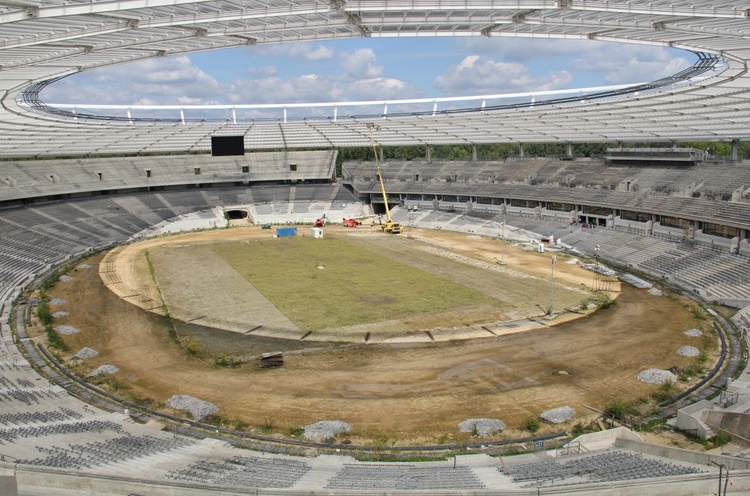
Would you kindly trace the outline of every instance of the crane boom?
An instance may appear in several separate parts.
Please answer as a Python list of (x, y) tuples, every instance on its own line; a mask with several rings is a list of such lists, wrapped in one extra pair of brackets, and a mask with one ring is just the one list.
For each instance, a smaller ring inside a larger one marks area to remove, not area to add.
[(388, 203), (387, 195), (379, 162), (377, 150), (372, 130), (374, 126), (371, 122), (368, 126), (373, 149), (377, 171), (378, 178), (380, 183), (381, 191), (385, 207), (386, 217), (386, 223), (383, 227), (383, 231), (394, 234), (399, 234), (401, 231), (401, 225), (393, 222), (390, 213), (390, 209)]

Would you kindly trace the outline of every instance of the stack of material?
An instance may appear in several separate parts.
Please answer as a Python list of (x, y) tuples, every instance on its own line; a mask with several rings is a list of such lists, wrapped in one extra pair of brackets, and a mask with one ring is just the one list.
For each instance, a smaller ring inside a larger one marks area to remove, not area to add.
[(282, 352), (271, 352), (269, 353), (265, 353), (261, 355), (259, 366), (263, 368), (271, 368), (283, 366), (284, 362)]

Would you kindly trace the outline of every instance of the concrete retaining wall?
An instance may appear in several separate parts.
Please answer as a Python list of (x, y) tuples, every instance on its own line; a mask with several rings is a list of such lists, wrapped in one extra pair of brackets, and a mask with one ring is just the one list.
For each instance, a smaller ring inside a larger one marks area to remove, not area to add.
[(708, 466), (712, 466), (711, 462), (724, 465), (730, 470), (750, 470), (750, 459), (745, 459), (721, 455), (715, 455), (665, 446), (656, 445), (620, 438), (615, 441), (615, 446), (620, 448), (676, 460)]
[(713, 403), (706, 400), (702, 400), (693, 404), (678, 410), (676, 418), (676, 427), (683, 431), (693, 433), (702, 439), (709, 437), (714, 435), (713, 431), (696, 415), (703, 410), (713, 410)]
[(736, 443), (741, 445), (750, 447), (750, 414), (742, 413), (713, 411), (708, 413), (706, 423), (713, 427), (719, 428), (729, 434)]

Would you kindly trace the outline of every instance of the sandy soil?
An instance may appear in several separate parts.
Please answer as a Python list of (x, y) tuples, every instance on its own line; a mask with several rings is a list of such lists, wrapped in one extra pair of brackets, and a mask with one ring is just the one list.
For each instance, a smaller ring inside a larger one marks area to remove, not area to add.
[[(686, 302), (676, 297), (659, 297), (624, 286), (616, 306), (581, 319), (535, 330), (470, 340), (450, 340), (432, 343), (388, 343), (309, 349), (287, 354), (285, 367), (268, 370), (249, 363), (235, 369), (215, 369), (189, 355), (169, 337), (169, 321), (153, 312), (144, 311), (138, 305), (148, 308), (159, 296), (136, 282), (150, 278), (148, 265), (125, 248), (103, 258), (101, 279), (96, 271), (102, 255), (87, 262), (95, 267), (71, 273), (75, 280), (59, 283), (49, 295), (67, 300), (68, 304), (54, 309), (72, 313), (57, 322), (80, 328), (81, 333), (64, 337), (73, 352), (87, 345), (101, 354), (78, 365), (79, 374), (105, 363), (119, 366), (117, 376), (137, 398), (163, 402), (174, 394), (187, 394), (217, 404), (226, 419), (242, 419), (254, 427), (281, 433), (321, 420), (343, 420), (353, 425), (352, 439), (359, 443), (386, 436), (390, 443), (409, 444), (464, 439), (456, 427), (463, 419), (480, 417), (499, 418), (511, 427), (502, 437), (520, 434), (512, 428), (550, 408), (566, 405), (575, 408), (581, 418), (592, 414), (582, 404), (602, 408), (613, 400), (627, 401), (650, 397), (659, 387), (639, 382), (635, 375), (647, 368), (687, 367), (697, 359), (678, 356), (675, 350), (686, 344), (702, 347), (702, 338), (688, 338), (683, 331), (697, 326), (709, 332), (708, 322), (695, 320)], [(454, 235), (445, 232), (417, 231), (411, 233), (494, 262), (498, 241)], [(505, 245), (505, 260), (511, 268), (528, 272), (549, 270), (549, 261)], [(592, 275), (558, 262), (556, 269), (571, 285), (590, 284)], [(242, 341), (257, 351), (267, 346), (281, 346), (281, 342), (242, 334)], [(111, 279), (110, 271), (121, 275), (118, 281), (109, 280), (111, 292), (101, 281)], [(227, 338), (225, 331), (217, 331), (217, 343)], [(214, 232), (218, 236), (237, 235), (230, 230)], [(559, 370), (574, 369), (575, 375), (560, 375)], [(153, 243), (166, 243), (175, 238), (159, 238)], [(210, 330), (199, 330), (209, 340)], [(105, 270), (116, 266), (123, 271)]]

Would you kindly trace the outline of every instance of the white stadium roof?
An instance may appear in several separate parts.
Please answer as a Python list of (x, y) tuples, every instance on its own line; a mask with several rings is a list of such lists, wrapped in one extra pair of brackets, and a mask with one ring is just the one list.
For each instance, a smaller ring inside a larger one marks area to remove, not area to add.
[[(381, 145), (547, 142), (640, 142), (704, 140), (745, 140), (750, 138), (750, 78), (746, 66), (750, 55), (750, 5), (746, 2), (714, 0), (611, 0), (383, 1), (247, 0), (83, 0), (0, 0), (0, 156), (13, 157), (208, 151), (212, 134), (245, 134), (248, 149), (367, 146), (370, 142), (365, 123), (378, 118), (376, 138)], [(361, 37), (492, 36), (585, 39), (668, 46), (716, 56), (727, 63), (685, 84), (666, 85), (650, 91), (628, 92), (603, 99), (577, 99), (573, 102), (444, 114), (405, 116), (243, 123), (225, 122), (140, 124), (69, 117), (41, 112), (29, 86), (90, 69), (161, 56), (249, 45)]]

